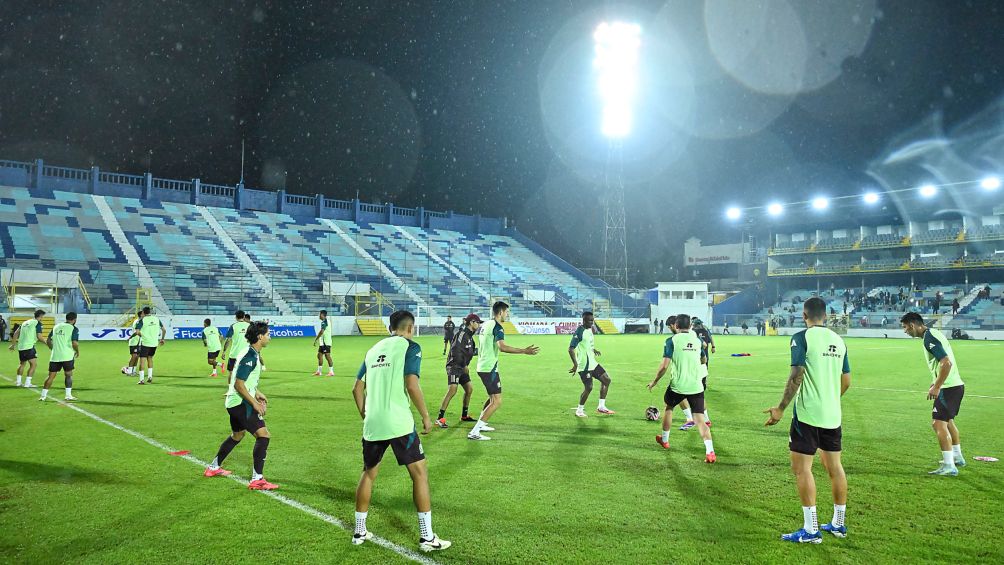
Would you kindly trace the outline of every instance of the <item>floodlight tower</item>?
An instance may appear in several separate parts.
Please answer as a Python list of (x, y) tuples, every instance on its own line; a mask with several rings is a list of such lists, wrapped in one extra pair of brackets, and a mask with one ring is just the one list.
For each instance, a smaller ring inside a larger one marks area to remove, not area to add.
[(597, 72), (597, 87), (603, 106), (601, 122), (601, 132), (608, 140), (607, 162), (605, 172), (605, 200), (604, 261), (603, 271), (605, 280), (618, 288), (628, 288), (628, 264), (623, 172), (623, 153), (622, 140), (631, 133), (633, 122), (633, 107), (638, 81), (638, 57), (641, 30), (638, 25), (621, 22), (603, 22), (597, 26), (593, 36), (595, 48), (594, 68)]

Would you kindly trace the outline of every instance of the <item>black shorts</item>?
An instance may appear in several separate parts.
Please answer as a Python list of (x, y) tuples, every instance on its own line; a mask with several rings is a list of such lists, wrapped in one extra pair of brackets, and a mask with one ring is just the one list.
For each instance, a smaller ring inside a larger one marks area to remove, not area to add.
[(231, 428), (232, 432), (246, 431), (254, 434), (257, 430), (266, 427), (264, 419), (259, 414), (255, 412), (251, 406), (245, 402), (240, 405), (226, 409), (229, 414)]
[(137, 355), (138, 357), (139, 350), (139, 346), (137, 345), (129, 345), (129, 349), (130, 355)]
[(23, 350), (19, 350), (19, 358), (20, 362), (30, 361), (37, 358), (37, 354), (36, 350), (33, 346), (31, 349)]
[(211, 351), (207, 353), (207, 357), (209, 362), (215, 362), (220, 353), (219, 349), (216, 351)]
[(227, 362), (227, 371), (229, 372), (233, 371), (234, 368), (237, 362), (236, 358), (230, 358)]
[(594, 377), (599, 378), (606, 376), (607, 374), (605, 370), (601, 365), (597, 364), (592, 370), (588, 371), (580, 371), (579, 376), (585, 386), (590, 386), (591, 382)]
[(444, 342), (451, 342), (454, 336), (453, 335), (445, 334), (444, 337)]
[(392, 448), (399, 465), (408, 465), (425, 459), (424, 449), (416, 431), (393, 439), (374, 441), (362, 440), (362, 448), (364, 465), (364, 469), (370, 469), (376, 466), (381, 462), (387, 448)]
[(154, 358), (157, 347), (151, 347), (140, 345), (138, 349), (138, 356), (142, 358)]
[(331, 350), (331, 346), (329, 345), (322, 345), (318, 347), (318, 353), (321, 354), (330, 354)]
[(703, 377), (702, 380), (702, 386), (706, 391), (707, 387), (707, 377)]
[(942, 421), (948, 421), (954, 419), (959, 413), (964, 393), (964, 385), (959, 385), (948, 388), (942, 388), (939, 393), (938, 397), (934, 400), (932, 412), (932, 419)]
[(74, 369), (75, 363), (74, 359), (69, 361), (57, 362), (49, 362), (49, 367), (48, 371), (51, 373), (59, 372), (61, 370), (65, 372), (72, 372)]
[(502, 390), (502, 387), (499, 374), (497, 371), (485, 372), (480, 372), (479, 370), (478, 374), (482, 381), (489, 395), (496, 394), (501, 394)]
[(816, 454), (817, 449), (829, 452), (841, 452), (842, 428), (829, 429), (816, 427), (799, 421), (796, 412), (791, 423), (789, 433), (789, 451), (811, 456)]
[(471, 382), (471, 380), (468, 373), (462, 370), (447, 369), (448, 385), (458, 385), (462, 386)]
[(691, 411), (697, 413), (703, 413), (705, 410), (705, 405), (704, 392), (686, 395), (678, 393), (667, 387), (666, 391), (664, 395), (664, 400), (668, 410), (670, 410), (684, 400), (688, 401)]

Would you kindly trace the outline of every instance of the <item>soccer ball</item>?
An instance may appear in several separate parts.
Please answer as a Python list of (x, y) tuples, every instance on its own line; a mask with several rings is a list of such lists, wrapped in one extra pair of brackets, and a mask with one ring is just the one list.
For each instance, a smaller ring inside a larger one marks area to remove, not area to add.
[(129, 369), (125, 366), (124, 365), (121, 369), (121, 373), (123, 374), (127, 374), (127, 369)]
[(655, 421), (659, 420), (660, 416), (660, 412), (658, 408), (653, 406), (651, 406), (646, 409), (645, 414), (645, 419), (651, 421)]

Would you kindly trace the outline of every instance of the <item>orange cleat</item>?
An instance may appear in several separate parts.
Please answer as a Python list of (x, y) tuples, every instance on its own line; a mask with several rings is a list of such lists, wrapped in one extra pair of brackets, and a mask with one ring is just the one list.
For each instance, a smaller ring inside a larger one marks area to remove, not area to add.
[(659, 445), (665, 449), (669, 449), (670, 447), (669, 443), (667, 442), (663, 442), (662, 439), (661, 435), (656, 435), (655, 437), (656, 441)]
[(247, 487), (251, 490), (274, 490), (279, 488), (278, 485), (267, 482), (265, 479), (258, 479), (260, 480), (251, 481)]
[(715, 463), (717, 459), (715, 454), (716, 453), (713, 452), (706, 454), (705, 462), (711, 464)]

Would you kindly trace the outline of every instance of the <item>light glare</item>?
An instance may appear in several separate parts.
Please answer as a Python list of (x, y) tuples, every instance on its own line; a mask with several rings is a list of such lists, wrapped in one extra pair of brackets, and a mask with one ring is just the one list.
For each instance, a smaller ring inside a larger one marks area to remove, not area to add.
[(811, 203), (812, 207), (817, 210), (823, 210), (829, 207), (829, 199), (822, 197), (818, 197), (813, 199)]
[(920, 196), (927, 198), (931, 198), (937, 194), (937, 187), (930, 185), (925, 185), (920, 188)]
[(866, 192), (863, 198), (865, 203), (870, 204), (874, 204), (879, 201), (879, 197), (878, 193), (874, 192)]
[(997, 177), (987, 177), (981, 181), (981, 187), (986, 190), (995, 190), (1001, 187), (1001, 180)]
[(598, 71), (597, 85), (603, 104), (601, 130), (604, 135), (610, 138), (624, 138), (630, 133), (633, 123), (632, 107), (636, 92), (638, 80), (637, 74), (641, 27), (623, 22), (602, 22), (594, 32), (595, 53), (594, 66)]
[(731, 220), (738, 220), (741, 216), (741, 210), (736, 207), (729, 207), (726, 212), (727, 218)]
[(767, 210), (770, 215), (774, 216), (778, 216), (783, 213), (783, 206), (779, 203), (773, 203), (768, 206)]

